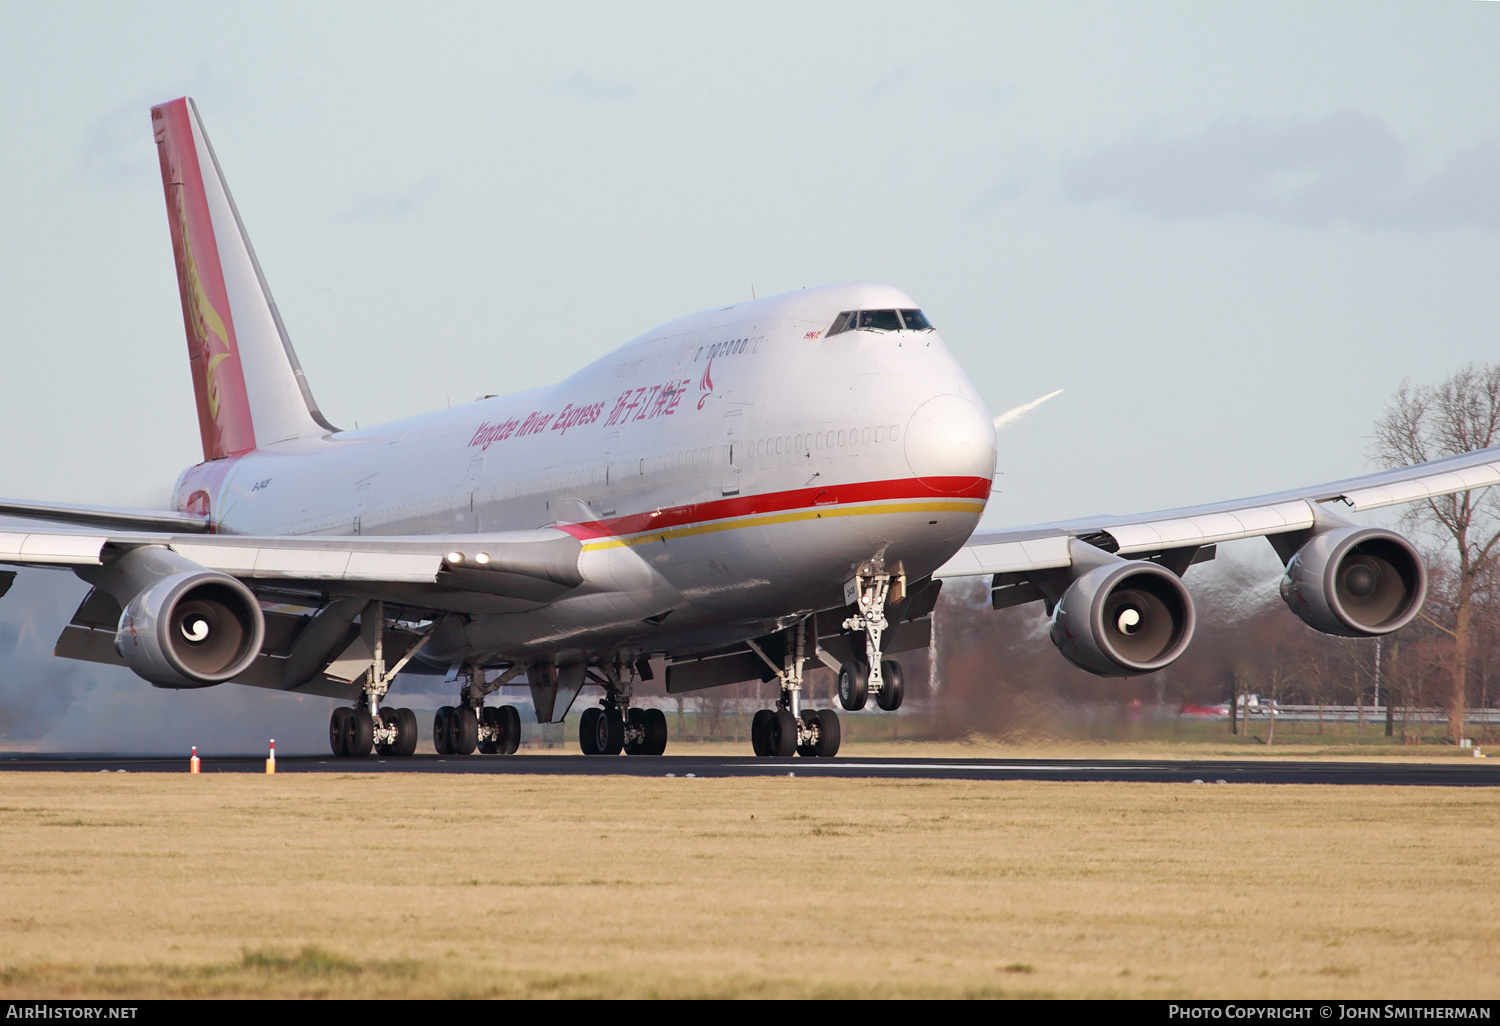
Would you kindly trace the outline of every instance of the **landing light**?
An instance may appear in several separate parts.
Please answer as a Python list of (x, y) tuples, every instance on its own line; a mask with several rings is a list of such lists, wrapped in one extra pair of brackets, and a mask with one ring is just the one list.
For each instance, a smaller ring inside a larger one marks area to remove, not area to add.
[(476, 553), (475, 560), (476, 564), (483, 565), (488, 565), (491, 558), (489, 554), (485, 552)]
[(461, 565), (465, 559), (464, 553), (457, 551), (451, 551), (445, 557), (445, 561), (452, 565)]

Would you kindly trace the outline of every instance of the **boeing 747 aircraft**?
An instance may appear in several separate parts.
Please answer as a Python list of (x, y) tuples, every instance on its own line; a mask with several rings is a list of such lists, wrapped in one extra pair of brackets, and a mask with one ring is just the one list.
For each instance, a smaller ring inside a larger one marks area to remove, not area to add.
[(1144, 675), (1173, 663), (1192, 640), (1195, 608), (1181, 577), (1220, 541), (1265, 535), (1286, 564), (1281, 593), (1294, 614), (1325, 634), (1382, 635), (1409, 623), (1425, 601), (1426, 573), (1414, 546), (1395, 532), (1348, 523), (1338, 509), (1367, 509), (1500, 483), (1500, 449), (1245, 501), (975, 534), (997, 462), (995, 428), (983, 402), (914, 299), (885, 284), (834, 285), (724, 306), (661, 325), (557, 384), (357, 431), (334, 428), (315, 403), (194, 104), (186, 97), (152, 108), (205, 459), (179, 476), (170, 512), (0, 501), (0, 565), (68, 568), (93, 587), (56, 643), (57, 656), (126, 666), (160, 688), (199, 688), (228, 682), (345, 699), (330, 718), (330, 746), (339, 756), (412, 755), (419, 739), (415, 715), (384, 702), (399, 672), (437, 674), (455, 681), (455, 704), (438, 710), (431, 739), (441, 754), (514, 753), (522, 730), (516, 706), (484, 704), (501, 686), (528, 685), (538, 722), (560, 722), (588, 683), (603, 693), (581, 716), (580, 745), (587, 754), (662, 754), (668, 739), (664, 715), (632, 703), (634, 685), (660, 667), (673, 694), (755, 680), (780, 682), (780, 701), (753, 717), (756, 755), (830, 757), (840, 748), (838, 714), (802, 703), (803, 671), (814, 659), (836, 671), (842, 707), (898, 709), (905, 689), (898, 654), (929, 645), (931, 615), (944, 577), (990, 576), (995, 608), (1044, 601), (1055, 645), (1069, 661), (1100, 676)]

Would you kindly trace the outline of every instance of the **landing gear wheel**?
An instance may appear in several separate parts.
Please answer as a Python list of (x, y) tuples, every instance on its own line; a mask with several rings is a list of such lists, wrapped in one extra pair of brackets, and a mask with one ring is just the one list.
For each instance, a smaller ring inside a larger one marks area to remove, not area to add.
[[(811, 731), (816, 730), (818, 726), (818, 713), (812, 710), (803, 710), (800, 715), (801, 722)], [(796, 747), (796, 754), (803, 757), (815, 757), (817, 753), (815, 741), (806, 743), (799, 743)]]
[(595, 755), (602, 754), (599, 739), (600, 726), (599, 722), (603, 715), (603, 710), (596, 707), (591, 707), (584, 710), (580, 718), (579, 731), (580, 749), (584, 755)]
[(773, 754), (773, 747), (770, 740), (771, 730), (771, 724), (776, 714), (770, 709), (761, 709), (754, 714), (751, 727), (751, 736), (752, 748), (756, 756), (765, 757)]
[(401, 743), (399, 710), (391, 709), (383, 709), (378, 713), (379, 725), (382, 730), (395, 730), (395, 737), (390, 741), (376, 741), (375, 746), (376, 753), (383, 756), (393, 756), (399, 754), (399, 748)]
[(603, 709), (602, 729), (608, 732), (599, 737), (600, 745), (600, 754), (607, 755), (617, 755), (622, 752), (624, 741), (624, 718), (618, 709)]
[(398, 740), (394, 754), (399, 757), (409, 757), (415, 753), (418, 742), (418, 723), (415, 713), (407, 708), (396, 709), (398, 736)]
[(829, 758), (837, 754), (841, 739), (841, 730), (838, 717), (834, 710), (830, 709), (816, 711), (819, 728), (819, 737), (815, 747), (815, 754), (819, 757)]
[(491, 707), (483, 707), (480, 712), (480, 724), (490, 736), (478, 742), (478, 746), (481, 753), (486, 755), (497, 754), (499, 749), (498, 709)]
[(478, 740), (478, 720), (474, 710), (465, 704), (454, 709), (450, 722), (449, 742), (453, 754), (466, 756), (474, 753)]
[(659, 709), (653, 708), (645, 710), (645, 721), (646, 743), (642, 754), (657, 756), (664, 754), (668, 739), (668, 728), (665, 713)]
[(369, 757), (373, 743), (373, 718), (367, 708), (359, 707), (352, 710), (346, 720), (344, 737), (345, 755), (353, 757)]
[(496, 711), (497, 719), (500, 729), (500, 741), (498, 745), (498, 754), (507, 755), (513, 754), (518, 750), (521, 739), (521, 725), (519, 713), (515, 707), (508, 705), (499, 707)]
[(770, 732), (771, 748), (770, 755), (778, 757), (789, 757), (795, 754), (798, 736), (797, 719), (786, 709), (774, 711)]
[(451, 744), (451, 721), (455, 709), (450, 706), (443, 706), (436, 711), (433, 728), (433, 743), (435, 751), (440, 755), (453, 755), (454, 751)]
[(883, 681), (881, 690), (876, 694), (877, 705), (884, 711), (895, 711), (901, 706), (904, 696), (904, 677), (900, 664), (892, 660), (886, 660), (881, 662), (881, 669)]
[(841, 705), (848, 711), (858, 711), (866, 705), (868, 695), (869, 668), (862, 662), (846, 662), (841, 665), (838, 676), (838, 692)]
[(332, 752), (335, 756), (342, 757), (346, 755), (345, 746), (346, 722), (352, 711), (349, 707), (338, 706), (332, 712), (329, 725), (329, 739)]

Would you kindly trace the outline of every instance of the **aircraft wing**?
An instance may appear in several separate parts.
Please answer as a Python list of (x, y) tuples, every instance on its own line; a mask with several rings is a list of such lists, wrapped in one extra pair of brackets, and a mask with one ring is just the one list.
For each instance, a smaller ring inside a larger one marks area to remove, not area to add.
[[(271, 537), (101, 529), (98, 523), (61, 523), (0, 515), (0, 566), (54, 567), (81, 571), (116, 564), (133, 549), (167, 550), (194, 566), (227, 574), (247, 585), (259, 603), (264, 624), (264, 648), (233, 679), (240, 684), (348, 699), (360, 693), (357, 679), (370, 664), (370, 648), (356, 619), (369, 600), (382, 600), (407, 624), (386, 630), (384, 645), (393, 665), (405, 665), (432, 632), (411, 626), (412, 622), (443, 620), (448, 614), (525, 610), (556, 600), (584, 582), (578, 566), (582, 545), (574, 536), (555, 529), (452, 535), (388, 537), (339, 536)], [(87, 596), (59, 638), (54, 652), (58, 657), (127, 666), (115, 643), (124, 599), (98, 586)], [(16, 575), (0, 570), (0, 595)]]
[(483, 584), (507, 577), (521, 577), (570, 590), (583, 582), (577, 563), (582, 544), (566, 532), (550, 529), (479, 534), (381, 537), (347, 536), (240, 536), (97, 529), (91, 526), (58, 525), (10, 516), (0, 520), (0, 564), (75, 568), (102, 564), (114, 553), (142, 546), (164, 546), (198, 565), (250, 581), (276, 581), (451, 585), (457, 590), (467, 590), (469, 583)]
[(1186, 553), (1225, 541), (1309, 530), (1321, 515), (1321, 504), (1341, 502), (1352, 511), (1375, 509), (1500, 484), (1500, 446), (1447, 458), (1316, 486), (1227, 502), (1126, 516), (1105, 515), (1030, 527), (976, 532), (954, 557), (933, 575), (938, 578), (1018, 573), (1071, 566), (1069, 539), (1076, 538), (1122, 556), (1151, 557), (1173, 552)]

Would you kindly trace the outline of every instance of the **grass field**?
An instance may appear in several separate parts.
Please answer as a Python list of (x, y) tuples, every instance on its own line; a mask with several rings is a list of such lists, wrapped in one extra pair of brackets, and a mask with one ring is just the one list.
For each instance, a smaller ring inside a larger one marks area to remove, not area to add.
[(726, 779), (389, 775), (225, 776), (6, 773), (0, 801), (0, 990), (6, 997), (309, 995), (346, 996), (1464, 996), (1500, 996), (1499, 792), (1477, 789)]

